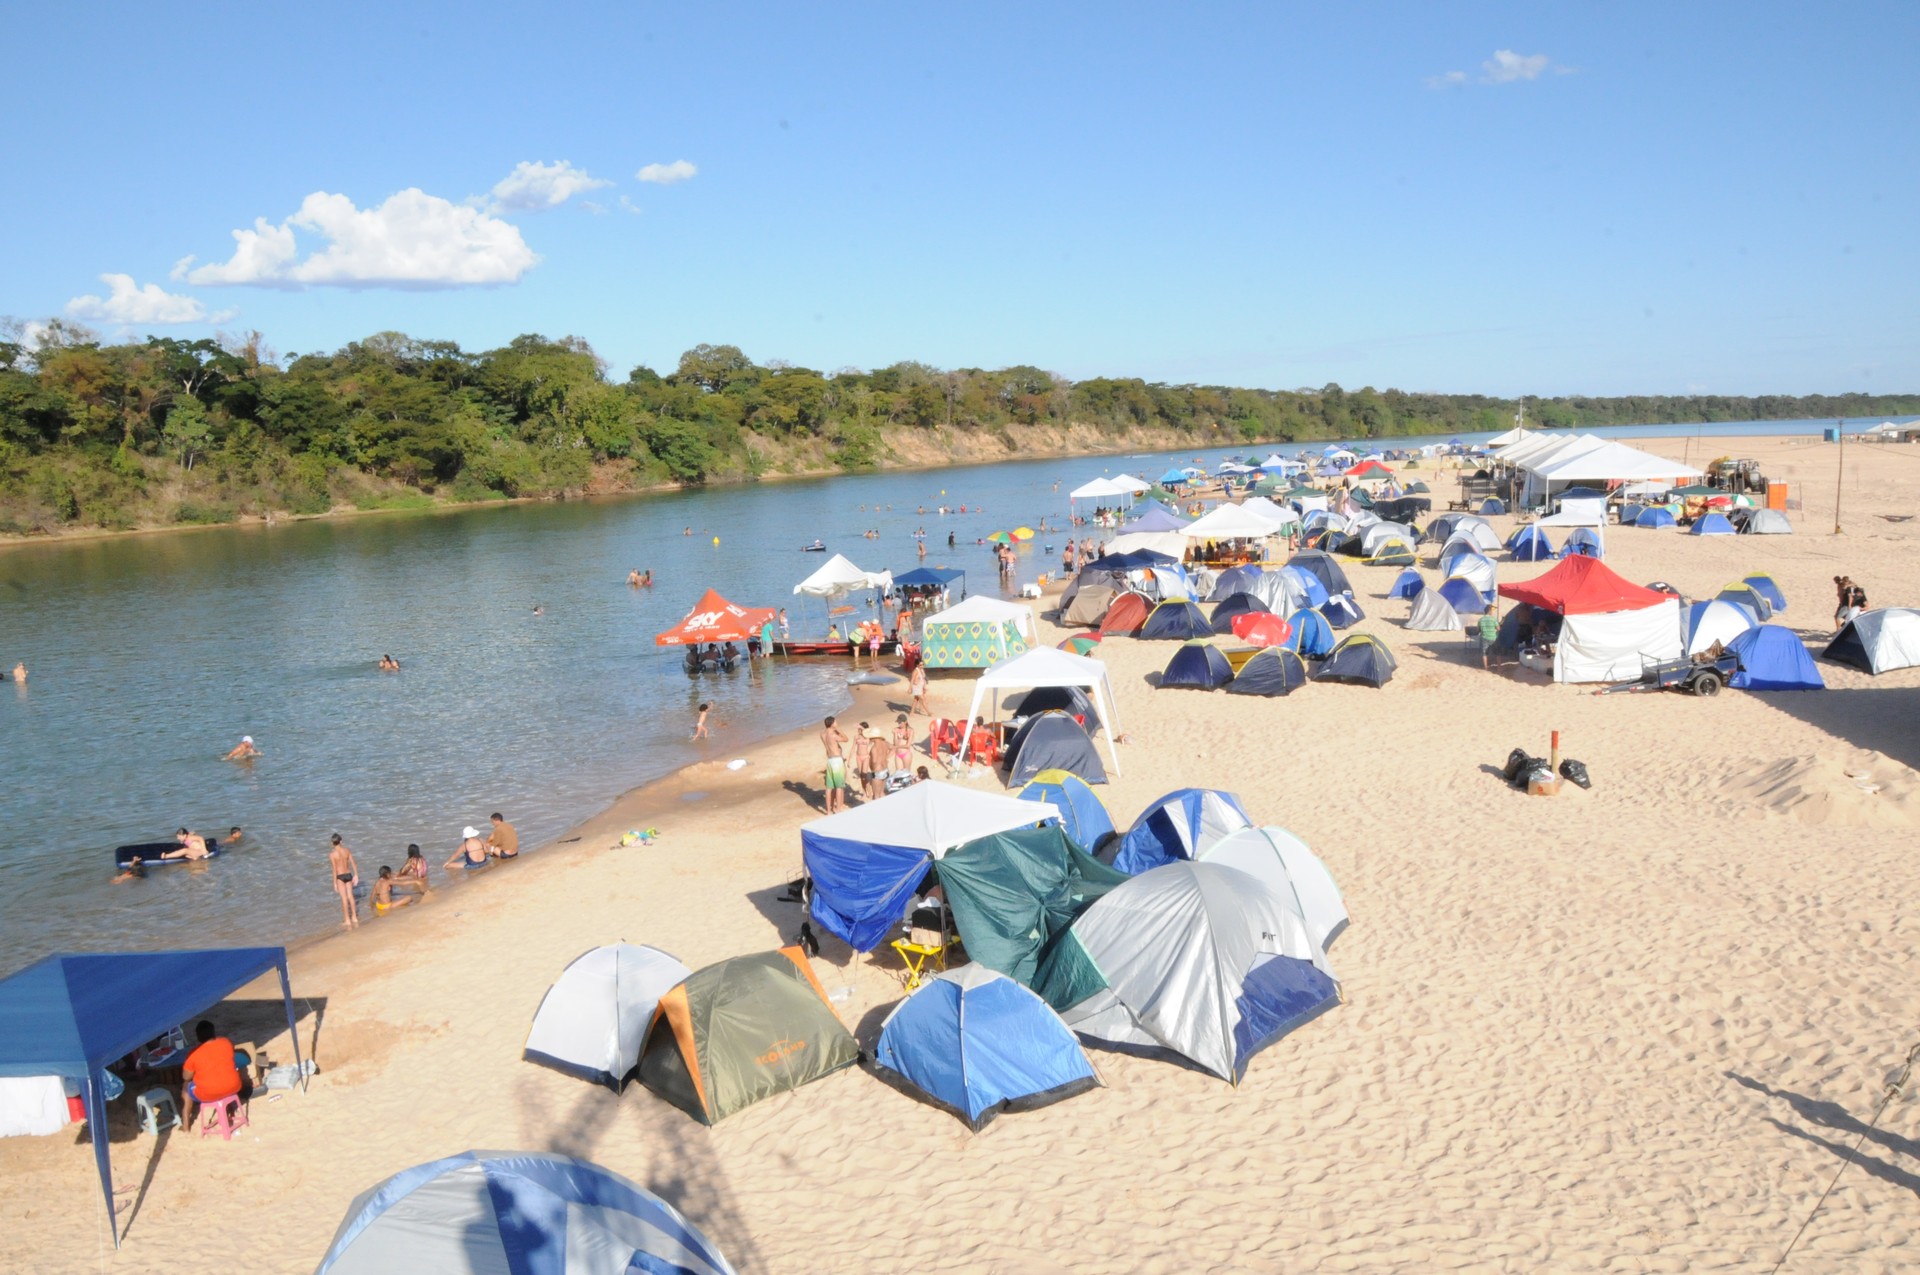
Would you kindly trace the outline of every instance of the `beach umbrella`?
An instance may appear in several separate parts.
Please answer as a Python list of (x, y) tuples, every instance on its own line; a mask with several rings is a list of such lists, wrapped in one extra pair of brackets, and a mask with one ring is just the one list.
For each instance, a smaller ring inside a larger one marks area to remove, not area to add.
[(1020, 541), (1025, 541), (1033, 539), (1036, 533), (1031, 527), (1022, 526), (1015, 529), (1011, 534), (1014, 539)]
[(1058, 648), (1077, 655), (1089, 655), (1098, 647), (1101, 637), (1097, 634), (1080, 634), (1069, 637), (1057, 644)]
[(1231, 624), (1233, 635), (1255, 647), (1281, 646), (1285, 644), (1292, 635), (1292, 627), (1285, 618), (1270, 612), (1246, 612), (1232, 617)]
[(1001, 544), (1006, 544), (1011, 542), (1012, 538), (1010, 534), (1004, 531), (997, 531), (991, 534), (986, 538), (989, 542)]

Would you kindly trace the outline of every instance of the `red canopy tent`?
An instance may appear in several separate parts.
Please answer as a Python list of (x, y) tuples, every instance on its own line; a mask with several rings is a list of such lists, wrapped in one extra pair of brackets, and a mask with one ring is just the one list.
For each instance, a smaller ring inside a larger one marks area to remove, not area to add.
[(656, 645), (672, 646), (748, 640), (758, 635), (762, 629), (776, 614), (776, 608), (744, 608), (727, 600), (710, 588), (680, 624), (656, 636)]
[(1667, 600), (1668, 595), (1633, 584), (1609, 568), (1599, 559), (1573, 555), (1564, 559), (1551, 570), (1532, 580), (1498, 586), (1497, 594), (1508, 599), (1529, 604), (1563, 616), (1638, 610), (1657, 605)]
[(1348, 469), (1345, 473), (1346, 477), (1363, 478), (1391, 478), (1394, 472), (1387, 466), (1376, 460), (1365, 460)]

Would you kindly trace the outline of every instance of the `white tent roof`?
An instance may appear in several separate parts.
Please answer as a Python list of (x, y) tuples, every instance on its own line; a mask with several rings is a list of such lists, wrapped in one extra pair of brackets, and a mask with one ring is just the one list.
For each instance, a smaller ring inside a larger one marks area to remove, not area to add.
[(1138, 494), (1149, 490), (1152, 484), (1128, 474), (1121, 474), (1111, 480), (1117, 490), (1117, 494)]
[(1300, 522), (1300, 516), (1290, 508), (1279, 505), (1266, 497), (1257, 495), (1248, 498), (1241, 503), (1240, 509), (1268, 519), (1281, 528)]
[(1115, 775), (1121, 771), (1114, 743), (1114, 734), (1118, 724), (1107, 667), (1099, 660), (1073, 654), (1054, 647), (1037, 647), (988, 668), (976, 682), (972, 701), (966, 720), (971, 721), (980, 714), (981, 704), (991, 691), (1045, 687), (1076, 687), (1088, 691), (1100, 716), (1102, 733), (1106, 739)]
[(1515, 428), (1500, 434), (1480, 445), (1489, 448), (1499, 448), (1513, 445), (1534, 436), (1533, 432), (1520, 428)]
[(1562, 500), (1560, 510), (1553, 515), (1537, 519), (1533, 525), (1554, 527), (1565, 526), (1602, 527), (1606, 522), (1606, 501), (1602, 498)]
[(869, 572), (863, 571), (842, 555), (836, 554), (794, 588), (793, 593), (833, 598), (861, 589), (890, 587), (893, 580), (889, 571)]
[(1704, 471), (1678, 461), (1674, 461), (1616, 442), (1606, 442), (1602, 446), (1571, 455), (1558, 455), (1546, 461), (1530, 461), (1523, 466), (1548, 482), (1603, 481), (1646, 479), (1668, 479), (1700, 476)]
[(652, 947), (619, 943), (591, 949), (569, 965), (548, 991), (536, 1013), (524, 1050), (531, 1056), (582, 1077), (617, 1086), (638, 1061), (644, 1037), (662, 996), (693, 972), (674, 956)]
[(1522, 469), (1536, 472), (1541, 467), (1607, 447), (1608, 441), (1587, 433), (1568, 437), (1552, 438), (1510, 449), (1499, 458)]
[(981, 595), (974, 595), (940, 612), (927, 616), (922, 627), (951, 622), (1014, 621), (1028, 641), (1036, 641), (1036, 628), (1032, 609), (1028, 606)]
[(1069, 492), (1070, 499), (1080, 499), (1101, 498), (1128, 494), (1133, 489), (1117, 485), (1113, 479), (1097, 478)]
[(1242, 506), (1225, 504), (1196, 519), (1179, 533), (1189, 540), (1207, 540), (1241, 538), (1261, 539), (1275, 535), (1279, 526), (1269, 518), (1258, 513), (1245, 510)]
[(1201, 850), (1198, 860), (1236, 868), (1266, 882), (1284, 897), (1290, 893), (1300, 906), (1311, 937), (1322, 949), (1346, 927), (1349, 917), (1340, 892), (1324, 862), (1299, 838), (1283, 828), (1269, 826), (1238, 831)]
[(1164, 554), (1178, 560), (1183, 557), (1188, 547), (1186, 539), (1180, 532), (1133, 532), (1117, 536), (1105, 546), (1102, 552), (1108, 554), (1118, 554), (1143, 549)]
[(803, 825), (802, 831), (813, 836), (877, 843), (927, 851), (939, 859), (949, 850), (972, 840), (1032, 825), (1049, 817), (1060, 818), (1060, 812), (1051, 804), (973, 790), (929, 779), (874, 801)]

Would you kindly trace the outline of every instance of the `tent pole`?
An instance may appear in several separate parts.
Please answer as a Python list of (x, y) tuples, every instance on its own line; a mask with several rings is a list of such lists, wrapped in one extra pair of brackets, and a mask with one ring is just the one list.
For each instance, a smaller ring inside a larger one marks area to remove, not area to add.
[(85, 1087), (87, 1116), (98, 1173), (115, 1249), (120, 1248), (120, 1237), (112, 1192), (108, 1142), (106, 1102), (98, 1068), (89, 1059)]
[(295, 1053), (296, 1071), (300, 1078), (302, 1092), (307, 1092), (308, 1081), (301, 1053), (291, 995), (288, 966), (283, 952), (277, 961), (277, 965), (283, 993), (283, 1002), (286, 1012), (290, 1035)]

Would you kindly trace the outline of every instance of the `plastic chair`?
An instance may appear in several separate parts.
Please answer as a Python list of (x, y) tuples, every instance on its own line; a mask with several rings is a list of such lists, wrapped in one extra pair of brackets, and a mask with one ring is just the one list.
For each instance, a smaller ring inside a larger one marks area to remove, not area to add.
[(180, 1121), (174, 1096), (169, 1090), (156, 1088), (141, 1093), (135, 1100), (142, 1132), (157, 1136), (162, 1130), (179, 1126)]
[(203, 1139), (217, 1130), (229, 1142), (237, 1130), (250, 1124), (245, 1105), (237, 1094), (204, 1105), (200, 1132)]
[(968, 744), (967, 755), (969, 761), (976, 762), (983, 761), (990, 765), (997, 764), (1000, 750), (993, 732), (985, 728), (977, 728), (972, 731)]

